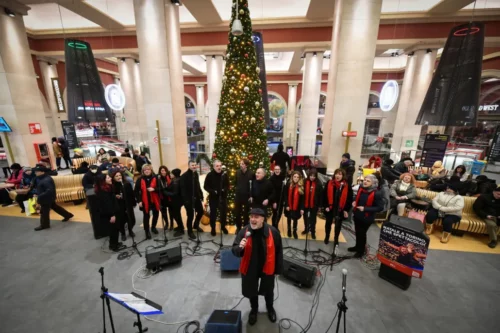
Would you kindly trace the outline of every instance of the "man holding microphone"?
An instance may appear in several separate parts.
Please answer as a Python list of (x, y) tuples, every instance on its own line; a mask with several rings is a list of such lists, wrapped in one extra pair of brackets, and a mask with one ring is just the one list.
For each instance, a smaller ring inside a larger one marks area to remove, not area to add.
[(264, 222), (266, 215), (265, 211), (260, 208), (253, 208), (250, 213), (250, 221), (249, 225), (240, 230), (233, 243), (232, 251), (235, 256), (242, 258), (240, 266), (240, 271), (242, 278), (242, 295), (250, 299), (251, 309), (249, 317), (249, 324), (253, 325), (257, 322), (258, 306), (258, 296), (262, 294), (265, 298), (268, 317), (271, 322), (276, 322), (276, 312), (273, 307), (275, 274), (282, 274), (283, 264), (283, 252), (281, 236), (278, 230)]

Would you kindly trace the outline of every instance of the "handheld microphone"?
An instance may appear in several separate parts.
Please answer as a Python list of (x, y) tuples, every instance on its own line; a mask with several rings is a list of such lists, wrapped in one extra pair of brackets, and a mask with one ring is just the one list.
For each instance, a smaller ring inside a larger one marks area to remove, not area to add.
[(347, 273), (348, 273), (347, 269), (343, 268), (345, 269), (342, 269), (343, 280), (342, 281), (342, 287), (343, 291), (346, 291), (346, 287)]
[(247, 231), (245, 235), (245, 239), (249, 239), (247, 238), (251, 237), (251, 232), (249, 231)]

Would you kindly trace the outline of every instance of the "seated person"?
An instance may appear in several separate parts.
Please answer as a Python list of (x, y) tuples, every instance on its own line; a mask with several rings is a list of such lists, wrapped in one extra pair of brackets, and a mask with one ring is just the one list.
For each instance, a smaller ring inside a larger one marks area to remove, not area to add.
[(414, 164), (411, 158), (409, 157), (405, 157), (399, 162), (394, 165), (393, 171), (398, 175), (400, 175), (404, 173), (408, 173), (410, 169), (409, 168), (414, 165)]
[(399, 175), (394, 171), (392, 165), (393, 167), (394, 161), (391, 159), (386, 159), (383, 163), (381, 167), (381, 172), (383, 179), (387, 180), (388, 183), (391, 184), (395, 181), (399, 179)]
[(80, 165), (80, 167), (75, 170), (74, 173), (75, 174), (86, 174), (89, 170), (89, 163), (85, 161), (83, 161)]
[(374, 155), (370, 157), (368, 161), (364, 166), (363, 164), (363, 168), (376, 169), (380, 168), (382, 165), (382, 160), (379, 156), (375, 155)]
[[(7, 180), (5, 182), (9, 184), (13, 184), (16, 186), (10, 189), (13, 189), (17, 188), (20, 186), (22, 179), (23, 175), (23, 171), (21, 165), (18, 163), (14, 163), (10, 166), (11, 172), (11, 173)], [(9, 195), (10, 188), (9, 190), (3, 188), (1, 189), (0, 190), (0, 202), (4, 208), (5, 207), (10, 205), (14, 202), (13, 201)]]
[(447, 243), (451, 237), (451, 233), (453, 225), (461, 220), (462, 212), (464, 205), (464, 198), (458, 194), (457, 189), (453, 184), (449, 184), (446, 191), (439, 193), (432, 201), (432, 206), (425, 216), (426, 226), (425, 234), (429, 235), (432, 234), (434, 225), (433, 224), (437, 219), (442, 218), (443, 232), (441, 239), (441, 243)]
[(480, 196), (478, 195), (490, 193), (497, 187), (495, 180), (491, 179), (484, 175), (479, 175), (471, 182), (471, 186), (470, 191), (471, 195)]
[(96, 165), (91, 165), (88, 172), (83, 176), (82, 180), (82, 184), (85, 190), (93, 189), (96, 182), (96, 179), (98, 175), (102, 174), (102, 172), (98, 170), (98, 166)]
[(446, 170), (442, 165), (442, 161), (436, 161), (431, 168), (430, 175), (431, 179), (440, 179), (446, 176)]
[(129, 148), (125, 148), (124, 152), (121, 155), (121, 157), (127, 157), (132, 158), (132, 156), (131, 156)]
[(132, 173), (125, 167), (121, 164), (120, 163), (118, 158), (114, 157), (112, 160), (112, 165), (108, 166), (108, 170), (109, 174), (112, 174), (116, 172), (120, 172), (127, 182), (129, 182), (132, 186), (133, 187), (134, 186), (133, 177)]
[(495, 248), (497, 245), (497, 236), (498, 230), (500, 223), (500, 187), (497, 187), (492, 193), (488, 193), (482, 194), (477, 198), (473, 205), (473, 210), (478, 216), (484, 220), (489, 236), (490, 241), (487, 245), (491, 248)]
[(101, 159), (101, 163), (98, 168), (101, 172), (106, 171), (110, 168), (112, 164), (109, 161), (107, 157), (102, 157)]
[(406, 203), (415, 198), (417, 194), (415, 185), (414, 187), (415, 180), (414, 176), (409, 173), (405, 173), (400, 176), (400, 180), (396, 181), (392, 186), (390, 192), (390, 202), (391, 214), (397, 210), (398, 216), (403, 216), (405, 211)]
[(16, 197), (15, 200), (21, 208), (21, 213), (25, 213), (25, 209), (24, 202), (33, 197), (36, 193), (36, 185), (35, 181), (36, 177), (31, 167), (23, 167), (23, 176), (19, 188), (25, 190), (23, 194), (19, 189)]
[(466, 169), (464, 165), (458, 165), (454, 170), (452, 174), (452, 176), (456, 176), (460, 178), (461, 181), (467, 181), (469, 177), (469, 175), (470, 174), (466, 173)]
[(79, 148), (75, 148), (74, 150), (74, 154), (73, 159), (78, 158), (83, 158), (84, 156), (83, 150)]

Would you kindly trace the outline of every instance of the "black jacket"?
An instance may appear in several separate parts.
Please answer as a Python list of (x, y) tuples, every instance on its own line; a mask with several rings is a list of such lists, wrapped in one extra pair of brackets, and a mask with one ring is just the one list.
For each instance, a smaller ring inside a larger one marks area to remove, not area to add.
[(409, 171), (408, 167), (404, 164), (404, 161), (400, 161), (394, 165), (393, 171), (396, 175), (400, 175)]
[(41, 205), (50, 205), (55, 202), (56, 198), (56, 190), (54, 181), (51, 176), (46, 174), (39, 177), (38, 176), (38, 180), (36, 192), (38, 197), (36, 202)]
[(284, 184), (285, 177), (283, 173), (278, 176), (273, 174), (270, 178), (270, 181), (273, 187), (274, 195), (272, 202), (275, 203), (283, 203), (285, 194), (284, 195), (284, 190), (286, 186), (286, 184)]
[(344, 170), (346, 174), (346, 178), (347, 182), (350, 186), (352, 186), (354, 178), (354, 174), (356, 171), (355, 165), (355, 161), (354, 160), (350, 160), (344, 164), (341, 161), (340, 165), (340, 169), (342, 169)]
[(99, 206), (99, 215), (103, 218), (108, 219), (113, 216), (117, 217), (120, 211), (120, 208), (113, 189), (109, 192), (100, 190), (95, 193), (97, 197)]
[(283, 151), (279, 151), (275, 153), (274, 153), (272, 157), (270, 162), (280, 166), (282, 173), (285, 173), (287, 169), (287, 163), (290, 170), (290, 168), (291, 164), (289, 155)]
[(90, 170), (88, 169), (90, 168), (81, 166), (75, 170), (74, 173), (75, 174), (85, 174)]
[(133, 155), (133, 158), (136, 162), (137, 171), (141, 174), (143, 165), (147, 164), (151, 164), (150, 160), (145, 156), (143, 157), (139, 155)]
[[(333, 205), (331, 206), (329, 205), (328, 194), (329, 184), (334, 180), (329, 180), (327, 183), (323, 192), (323, 198), (322, 205), (325, 210), (325, 214), (329, 215), (333, 215), (335, 217), (339, 216), (343, 220), (344, 218), (343, 213), (344, 211), (348, 212), (352, 209), (353, 195), (353, 191), (351, 186), (347, 186), (348, 190), (347, 195), (345, 206), (341, 211), (339, 206), (340, 202), (340, 197), (341, 193), (339, 189), (335, 191), (333, 198)], [(329, 208), (330, 212), (326, 212), (326, 208)], [(337, 213), (335, 216), (335, 211)]]
[(98, 175), (102, 174), (102, 173), (99, 169), (95, 174), (90, 171), (89, 171), (83, 176), (82, 181), (83, 188), (87, 190), (88, 189), (94, 188), (95, 183), (95, 179), (96, 181)]
[(381, 168), (381, 170), (382, 178), (388, 181), (389, 184), (392, 184), (394, 181), (399, 180), (399, 176), (397, 172), (395, 172), (391, 166), (384, 164), (383, 164)]
[[(313, 207), (308, 207), (318, 209), (322, 204), (323, 188), (320, 181), (317, 178), (315, 182), (316, 184), (315, 194), (314, 196)], [(305, 200), (306, 196), (307, 184), (311, 180), (307, 179), (304, 183), (304, 208), (306, 207), (306, 203)], [(311, 187), (310, 190), (308, 191), (311, 191)], [(311, 200), (311, 198), (308, 199)]]
[[(255, 238), (255, 242), (252, 238), (252, 254), (246, 276), (242, 274), (242, 294), (246, 297), (251, 297), (259, 295), (264, 295), (268, 292), (274, 290), (274, 281), (275, 275), (282, 274), (283, 268), (283, 253), (282, 240), (279, 231), (265, 222), (263, 227)], [(274, 241), (275, 253), (275, 266), (274, 275), (266, 275), (262, 273), (258, 266), (266, 259), (266, 249), (265, 242), (271, 232)], [(232, 252), (236, 257), (243, 257), (246, 249), (242, 249), (238, 246), (243, 238), (244, 238), (247, 231), (253, 233), (255, 232), (248, 226), (241, 229), (237, 235), (233, 243)], [(256, 258), (255, 251), (261, 254), (261, 258)], [(261, 279), (259, 287), (258, 279)], [(256, 245), (260, 247), (257, 250)]]
[[(255, 179), (252, 181), (252, 185), (251, 194), (252, 202), (251, 206), (254, 208), (261, 208), (265, 209), (271, 206), (274, 195), (274, 190), (272, 185), (269, 179), (264, 178), (259, 181)], [(267, 206), (264, 206), (263, 203), (265, 200), (269, 200)]]
[[(489, 215), (496, 217), (500, 217), (500, 199), (495, 199), (492, 193), (487, 193), (485, 194), (481, 194), (476, 200), (473, 205), (473, 210), (480, 218), (485, 219)], [(500, 218), (498, 221), (500, 222)]]
[(359, 200), (356, 207), (364, 207), (364, 212), (357, 209), (354, 209), (353, 213), (353, 217), (359, 221), (363, 221), (367, 223), (373, 223), (375, 218), (375, 213), (384, 211), (384, 201), (382, 197), (382, 192), (375, 190), (374, 200), (372, 206), (366, 206), (367, 201), (370, 193), (363, 192), (360, 196)]
[(173, 178), (171, 182), (167, 187), (165, 194), (171, 199), (170, 204), (170, 205), (178, 207), (182, 206), (183, 203), (181, 193), (181, 188), (180, 183), (181, 179), (179, 178)]
[(205, 179), (204, 186), (204, 190), (209, 193), (209, 199), (227, 198), (227, 194), (229, 189), (229, 182), (227, 174), (218, 173), (213, 170), (207, 174)]
[[(193, 204), (193, 198), (196, 200), (203, 200), (203, 193), (200, 186), (199, 177), (198, 172), (194, 173), (189, 168), (186, 172), (181, 175), (180, 183), (181, 189), (181, 194), (184, 204)], [(193, 192), (194, 189), (194, 194)]]
[[(285, 216), (289, 217), (293, 219), (300, 219), (301, 215), (300, 211), (305, 209), (304, 208), (304, 194), (299, 194), (298, 209), (293, 211), (291, 206), (289, 211), (286, 210), (289, 206), (289, 197), (290, 181), (286, 186), (284, 194), (284, 198)], [(293, 202), (294, 198), (290, 198)], [(294, 192), (295, 191), (292, 191), (292, 196)]]
[(127, 223), (130, 230), (135, 224), (135, 219), (134, 208), (137, 204), (132, 185), (128, 182), (119, 183), (113, 182), (114, 192), (115, 195), (120, 195), (121, 193), (122, 198), (116, 200), (119, 207), (117, 215), (118, 222), (122, 224)]
[(235, 201), (241, 203), (246, 203), (250, 197), (250, 185), (249, 181), (254, 180), (254, 173), (248, 169), (244, 174), (241, 169), (236, 172), (235, 187)]

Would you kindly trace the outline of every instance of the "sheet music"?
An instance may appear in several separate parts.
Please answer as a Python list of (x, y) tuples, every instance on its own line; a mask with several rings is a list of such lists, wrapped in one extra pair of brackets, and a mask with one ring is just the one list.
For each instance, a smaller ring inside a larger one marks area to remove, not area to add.
[(143, 302), (142, 303), (138, 302), (125, 302), (124, 304), (128, 307), (137, 311), (143, 314), (146, 313), (152, 313), (160, 311), (148, 304), (143, 300)]
[(145, 302), (144, 299), (139, 298), (131, 294), (125, 294), (109, 293), (108, 291), (108, 295), (118, 301), (125, 302)]

